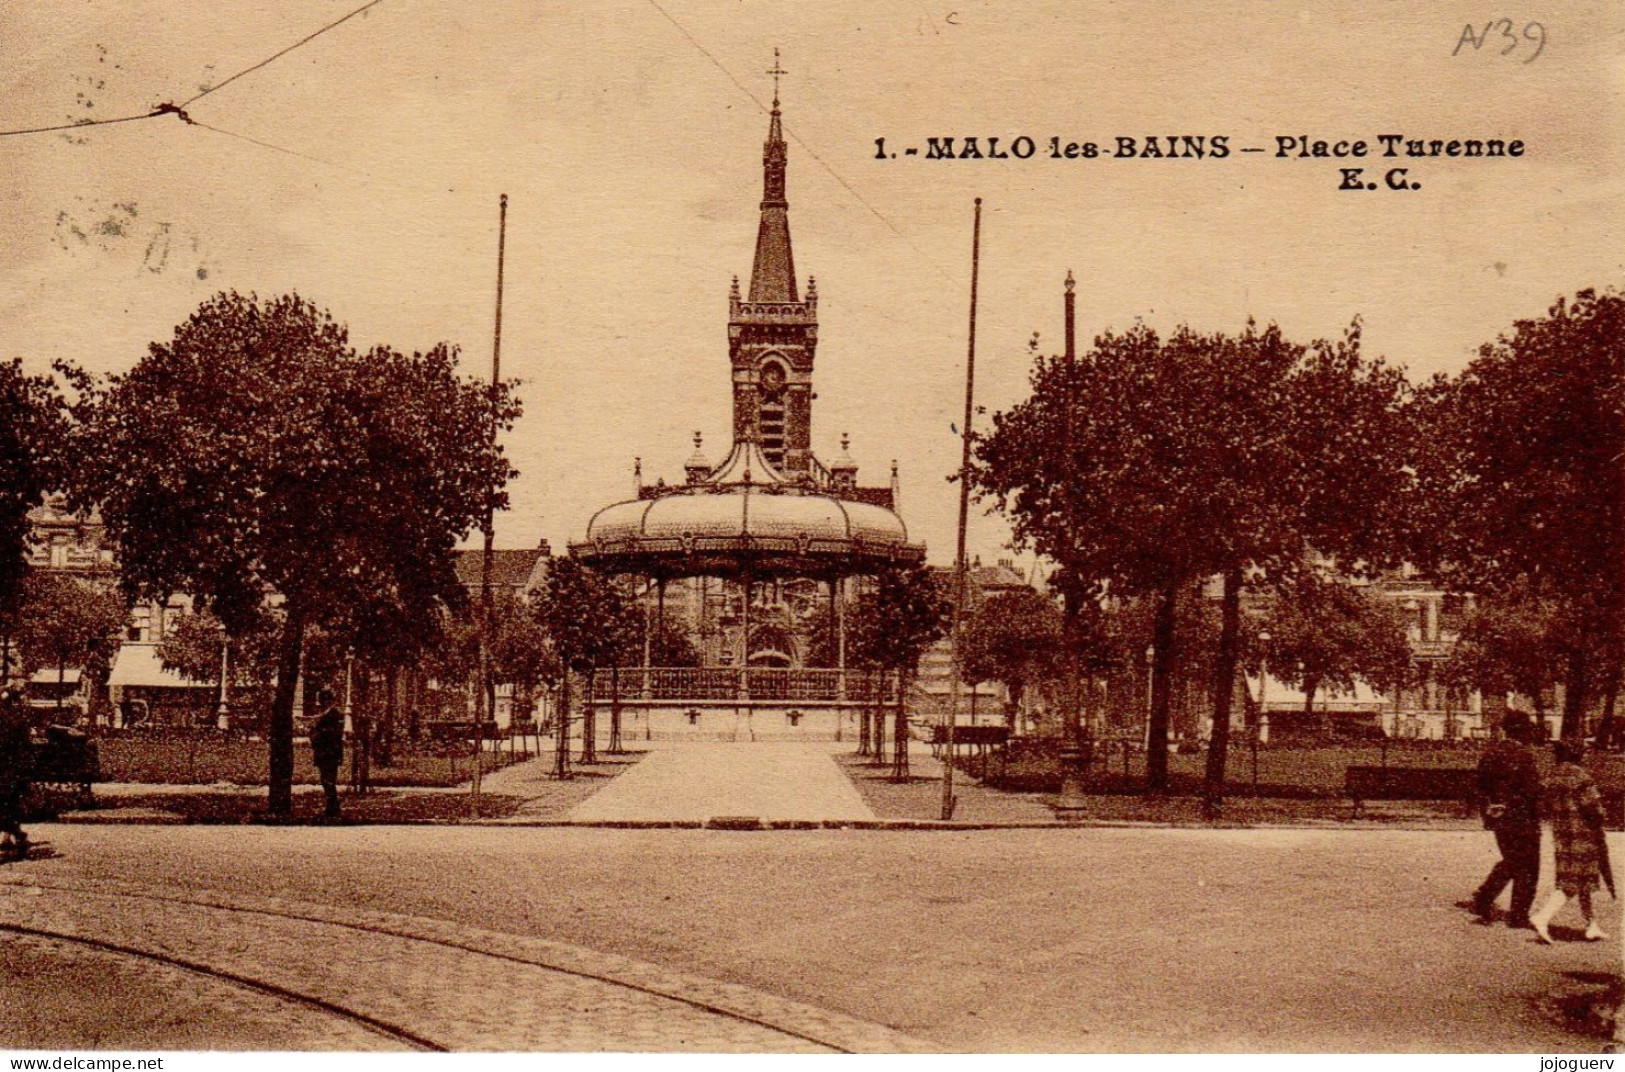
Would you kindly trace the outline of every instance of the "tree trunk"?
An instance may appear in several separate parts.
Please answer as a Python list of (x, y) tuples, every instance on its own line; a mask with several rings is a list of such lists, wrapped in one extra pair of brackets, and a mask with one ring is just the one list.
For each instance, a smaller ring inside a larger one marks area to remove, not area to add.
[(277, 681), (267, 728), (269, 763), (267, 810), (271, 817), (286, 818), (292, 816), (292, 783), (294, 767), (294, 730), (293, 715), (301, 665), (304, 629), (303, 610), (291, 600), (286, 607), (286, 618), (280, 643)]
[(897, 673), (898, 691), (894, 729), (894, 759), (892, 780), (896, 782), (906, 782), (910, 778), (908, 745), (909, 735), (906, 719), (906, 685), (905, 672), (900, 669)]
[(1590, 680), (1590, 655), (1587, 637), (1582, 637), (1579, 646), (1569, 657), (1565, 679), (1565, 689), (1561, 738), (1566, 741), (1583, 741), (1586, 735), (1585, 716)]
[(1007, 690), (1006, 723), (1009, 732), (1013, 737), (1018, 731), (1018, 722), (1021, 700), (1024, 690), (1024, 684), (1018, 679), (1004, 684)]
[(585, 674), (583, 726), (580, 762), (584, 764), (593, 764), (597, 762), (596, 746), (595, 669), (588, 669)]
[(1210, 818), (1216, 818), (1222, 811), (1232, 706), (1240, 644), (1242, 571), (1238, 568), (1224, 573), (1221, 607), (1221, 629), (1215, 667), (1213, 717), (1205, 774), (1203, 799), (1205, 811)]
[(1596, 735), (1598, 748), (1612, 749), (1619, 734), (1616, 719), (1616, 710), (1621, 680), (1621, 667), (1616, 663), (1609, 669), (1604, 690), (1603, 711)]
[(1063, 669), (1064, 688), (1062, 733), (1065, 746), (1076, 748), (1081, 746), (1083, 734), (1081, 713), (1082, 699), (1080, 688), (1082, 661), (1080, 634), (1082, 618), (1080, 600), (1075, 580), (1063, 590), (1063, 611), (1062, 634), (1065, 665)]
[(1176, 583), (1167, 585), (1159, 594), (1153, 625), (1153, 660), (1146, 763), (1146, 789), (1155, 794), (1166, 793), (1168, 786), (1168, 737), (1175, 653), (1177, 602), (1181, 585)]
[(873, 707), (870, 725), (872, 738), (870, 752), (872, 765), (883, 765), (885, 761), (884, 752), (884, 717), (885, 709), (884, 698), (885, 676), (883, 670), (877, 669), (872, 671), (874, 686)]
[(421, 705), (424, 691), (423, 672), (420, 668), (414, 668), (406, 683), (407, 694), (406, 698), (409, 739), (415, 743), (421, 738)]
[(378, 736), (376, 756), (378, 763), (381, 767), (393, 766), (393, 751), (395, 727), (398, 707), (398, 690), (400, 683), (399, 669), (392, 664), (385, 670), (385, 703), (382, 721)]
[(555, 714), (555, 765), (554, 776), (560, 778), (568, 777), (569, 772), (569, 753), (568, 746), (571, 692), (570, 685), (570, 673), (567, 668), (562, 675), (559, 700)]

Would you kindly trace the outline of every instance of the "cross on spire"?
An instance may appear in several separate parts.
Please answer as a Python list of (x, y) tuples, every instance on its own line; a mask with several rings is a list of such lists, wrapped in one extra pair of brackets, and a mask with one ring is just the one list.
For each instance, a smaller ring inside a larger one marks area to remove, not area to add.
[(774, 97), (773, 104), (776, 109), (779, 105), (779, 83), (780, 77), (790, 72), (783, 70), (780, 61), (780, 49), (774, 48), (775, 62), (774, 67), (766, 72), (774, 77)]

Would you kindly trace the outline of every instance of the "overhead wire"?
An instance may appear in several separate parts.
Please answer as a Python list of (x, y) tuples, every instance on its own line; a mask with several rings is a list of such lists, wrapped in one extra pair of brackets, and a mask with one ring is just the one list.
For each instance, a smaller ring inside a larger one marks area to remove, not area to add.
[(108, 119), (83, 119), (63, 124), (0, 131), (0, 137), (6, 137), (51, 132), (77, 130), (98, 126), (110, 125), (154, 118), (166, 113), (155, 109), (146, 113), (132, 115)]
[(385, 0), (370, 0), (368, 2), (284, 48), (265, 59), (232, 75), (224, 80), (209, 87), (181, 103), (180, 107), (185, 108), (200, 99), (224, 88), (231, 83), (272, 63), (283, 56), (306, 44), (325, 33), (366, 12)]
[(377, 179), (382, 177), (366, 171), (333, 161), (314, 156), (261, 140), (247, 135), (217, 127), (199, 120), (191, 119), (190, 124), (211, 132), (246, 142), (265, 149), (299, 158), (307, 161)]
[[(265, 67), (323, 34), (381, 4), (385, 0), (371, 0), (262, 60), (205, 89), (177, 105), (170, 101), (154, 106), (149, 112), (108, 119), (80, 119), (68, 123), (0, 131), (0, 138), (41, 133), (65, 131), (130, 122), (173, 115), (192, 125), (202, 125), (188, 115), (186, 109), (191, 104), (219, 90), (245, 76)], [(256, 142), (277, 151), (292, 152), (273, 146)], [(210, 127), (220, 133), (230, 133)]]

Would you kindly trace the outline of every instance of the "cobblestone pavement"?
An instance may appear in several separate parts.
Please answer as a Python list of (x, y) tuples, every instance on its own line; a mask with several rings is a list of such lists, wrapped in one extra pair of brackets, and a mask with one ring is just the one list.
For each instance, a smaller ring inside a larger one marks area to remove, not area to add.
[(733, 743), (670, 741), (643, 744), (650, 752), (642, 761), (570, 811), (569, 818), (576, 821), (707, 820), (716, 817), (752, 816), (765, 820), (871, 820), (876, 817), (835, 761), (834, 754), (851, 748), (834, 742), (743, 742)]
[[(1607, 1032), (1593, 1016), (1620, 974), (1619, 903), (1599, 902), (1609, 941), (1580, 942), (1572, 905), (1556, 922), (1557, 945), (1541, 946), (1530, 932), (1479, 926), (1457, 906), (1494, 862), (1493, 840), (1482, 831), (1078, 828), (912, 831), (818, 830), (749, 831), (448, 826), (325, 828), (40, 826), (34, 831), (60, 855), (0, 867), (0, 883), (37, 884), (42, 893), (0, 893), (0, 912), (59, 896), (47, 885), (111, 896), (121, 891), (230, 905), (246, 900), (331, 923), (374, 920), (398, 935), (468, 944), (492, 966), (472, 986), (486, 986), (516, 960), (570, 974), (624, 980), (676, 1000), (725, 1008), (852, 1051), (907, 1049), (915, 1038), (949, 1050), (1072, 1052), (1597, 1052)], [(316, 923), (271, 921), (272, 932), (219, 929), (246, 963), (290, 939), (344, 942)], [(341, 976), (361, 994), (394, 987), (389, 968)], [(271, 963), (293, 976), (325, 969), (276, 948)], [(391, 1015), (402, 1003), (387, 993), (363, 1010)], [(74, 902), (65, 922), (98, 920)], [(1612, 836), (1615, 858), (1625, 858), (1625, 835)], [(202, 941), (166, 929), (164, 942)]]
[(42, 1050), (94, 1049), (393, 1050), (401, 1046), (352, 1020), (329, 1015), (308, 1005), (168, 964), (64, 940), (0, 931), (0, 1048), (26, 1048)]
[[(832, 1052), (848, 1048), (906, 1050), (920, 1047), (896, 1032), (738, 987), (686, 977), (633, 961), (554, 943), (430, 920), (243, 896), (166, 894), (121, 883), (0, 883), (0, 962), (19, 983), (46, 965), (92, 1015), (82, 1016), (75, 1044), (168, 1049), (217, 1047), (319, 1049), (431, 1048), (458, 1051), (527, 1050), (574, 1051)], [(117, 1010), (83, 995), (89, 980), (122, 1004), (131, 998), (126, 983), (149, 980), (208, 1010), (209, 1029), (179, 1008), (154, 1023), (122, 1024)], [(29, 1015), (0, 1021), (0, 1045), (34, 1050), (76, 1038), (62, 1015), (47, 1030)], [(58, 1009), (61, 998), (53, 994), (41, 1004)]]

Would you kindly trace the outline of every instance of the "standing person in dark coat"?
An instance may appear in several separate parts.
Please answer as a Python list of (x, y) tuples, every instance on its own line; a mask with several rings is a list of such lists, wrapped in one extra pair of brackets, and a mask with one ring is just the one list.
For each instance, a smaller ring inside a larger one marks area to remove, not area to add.
[(14, 688), (8, 687), (0, 692), (0, 832), (10, 844), (9, 853), (19, 860), (26, 859), (29, 851), (29, 839), (20, 824), (23, 800), (29, 790), (33, 753), (26, 707), (20, 693)]
[(1592, 891), (1601, 884), (1603, 859), (1606, 848), (1603, 831), (1604, 814), (1600, 792), (1581, 762), (1584, 749), (1580, 742), (1560, 741), (1555, 747), (1557, 766), (1547, 781), (1543, 802), (1543, 814), (1552, 827), (1555, 859), (1555, 888), (1530, 921), (1542, 942), (1553, 942), (1547, 925), (1570, 897), (1577, 899), (1586, 927), (1584, 934), (1586, 941), (1599, 941), (1608, 937), (1593, 916)]
[(1532, 740), (1534, 729), (1527, 715), (1512, 711), (1503, 721), (1504, 737), (1487, 746), (1478, 766), (1478, 784), (1482, 796), (1485, 827), (1493, 831), (1501, 857), (1472, 898), (1472, 907), (1482, 923), (1492, 922), (1494, 905), (1502, 890), (1510, 883), (1512, 887), (1509, 926), (1516, 928), (1530, 927), (1529, 918), (1539, 876), (1541, 835), (1540, 818), (1541, 781)]
[(338, 818), (341, 814), (340, 802), (337, 786), (339, 771), (343, 761), (344, 739), (344, 715), (333, 702), (333, 693), (326, 688), (318, 692), (318, 703), (323, 709), (310, 730), (310, 740), (314, 763), (318, 770), (325, 796), (325, 817)]

